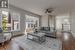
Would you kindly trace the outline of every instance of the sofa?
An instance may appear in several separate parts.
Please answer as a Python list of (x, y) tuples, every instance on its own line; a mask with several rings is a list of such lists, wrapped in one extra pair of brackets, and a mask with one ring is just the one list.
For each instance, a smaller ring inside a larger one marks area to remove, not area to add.
[(40, 27), (40, 31), (44, 33), (45, 33), (46, 36), (56, 38), (56, 30), (52, 27)]

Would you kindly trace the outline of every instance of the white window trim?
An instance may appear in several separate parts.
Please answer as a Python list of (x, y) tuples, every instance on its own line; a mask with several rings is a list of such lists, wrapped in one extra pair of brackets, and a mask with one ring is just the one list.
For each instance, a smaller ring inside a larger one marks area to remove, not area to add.
[[(13, 30), (12, 28), (12, 24), (11, 25), (11, 31), (21, 31), (20, 26), (20, 13), (14, 12), (12, 13), (18, 14), (19, 18), (19, 29), (17, 30)], [(14, 17), (12, 16), (14, 14), (10, 15), (13, 17), (10, 18)], [(12, 22), (12, 21), (11, 19), (11, 24)]]

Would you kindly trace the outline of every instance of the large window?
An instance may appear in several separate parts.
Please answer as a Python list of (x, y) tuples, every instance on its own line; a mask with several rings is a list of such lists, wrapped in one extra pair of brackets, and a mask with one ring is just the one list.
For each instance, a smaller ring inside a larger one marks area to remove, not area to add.
[(32, 32), (35, 28), (39, 27), (39, 17), (29, 16), (30, 15), (25, 15), (26, 18), (25, 23), (26, 24), (25, 27), (26, 25), (25, 33), (30, 32)]
[(12, 23), (12, 30), (15, 31), (19, 31), (20, 29), (20, 14), (18, 13), (12, 13), (11, 21)]
[(9, 12), (5, 10), (1, 10), (0, 13), (0, 26), (3, 30), (3, 32), (10, 31), (20, 31), (20, 14), (16, 12), (9, 13)]
[(7, 25), (8, 21), (7, 23), (8, 18), (7, 20), (8, 15), (7, 17), (7, 12), (3, 11), (2, 12), (2, 27), (3, 31), (6, 31), (7, 29)]
[(26, 15), (26, 23), (27, 27), (25, 28), (32, 28), (39, 27), (39, 18), (37, 17)]
[(2, 26), (3, 32), (7, 31), (11, 31), (11, 23), (10, 25), (9, 20), (8, 17), (9, 19), (9, 15), (8, 11), (2, 11)]

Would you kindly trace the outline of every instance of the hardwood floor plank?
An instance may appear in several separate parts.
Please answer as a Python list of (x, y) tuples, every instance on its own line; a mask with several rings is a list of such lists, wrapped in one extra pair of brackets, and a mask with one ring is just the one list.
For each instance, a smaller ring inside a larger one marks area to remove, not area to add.
[(72, 34), (70, 33), (62, 33), (62, 50), (75, 50), (75, 40)]
[[(0, 46), (0, 50), (23, 50), (23, 48), (22, 48), (16, 44), (14, 46), (12, 42), (11, 44), (11, 41), (9, 42), (5, 42), (3, 46), (1, 44)], [(15, 47), (15, 48), (14, 49), (14, 47)]]

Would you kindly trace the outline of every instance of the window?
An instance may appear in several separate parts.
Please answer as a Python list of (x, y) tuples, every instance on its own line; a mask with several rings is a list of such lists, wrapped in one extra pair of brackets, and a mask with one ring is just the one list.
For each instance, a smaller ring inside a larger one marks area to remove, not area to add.
[[(37, 17), (26, 15), (26, 25), (28, 25), (28, 28), (30, 27), (31, 28), (35, 27), (33, 28), (38, 27), (39, 27), (39, 18)], [(26, 27), (26, 28), (27, 28), (27, 27)]]
[(39, 17), (29, 16), (30, 15), (25, 15), (26, 19), (25, 22), (26, 26), (25, 24), (26, 28), (25, 29), (25, 34), (27, 34), (27, 32), (33, 32), (35, 28), (39, 27)]
[(10, 31), (19, 31), (20, 29), (20, 14), (18, 13), (10, 13), (6, 10), (1, 10), (0, 13), (0, 27), (2, 28), (3, 32)]
[(9, 20), (8, 17), (9, 19), (8, 15), (9, 15), (8, 11), (2, 11), (2, 26), (3, 32), (7, 31), (11, 31), (11, 24), (7, 21)]
[(12, 13), (11, 21), (12, 25), (12, 31), (19, 31), (20, 29), (20, 14), (18, 13)]

